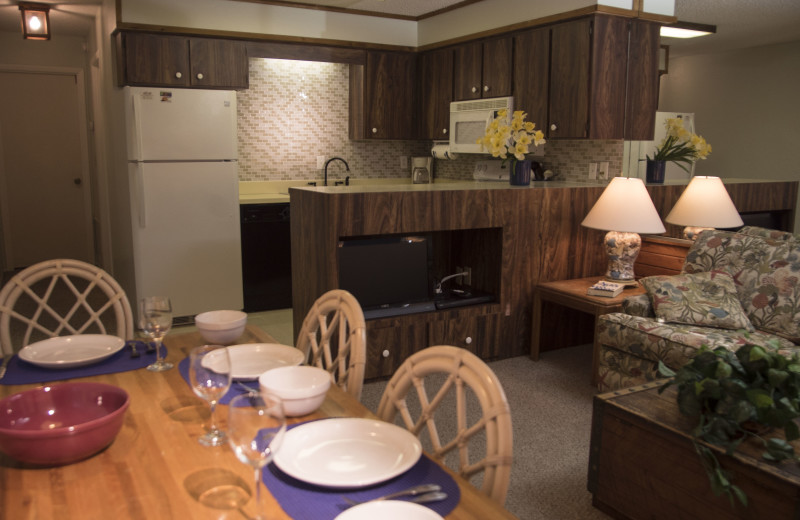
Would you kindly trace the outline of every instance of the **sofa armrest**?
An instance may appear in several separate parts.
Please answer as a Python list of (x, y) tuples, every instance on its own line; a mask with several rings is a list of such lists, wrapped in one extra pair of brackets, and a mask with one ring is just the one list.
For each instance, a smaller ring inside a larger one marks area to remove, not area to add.
[(647, 317), (655, 317), (655, 315), (650, 298), (647, 294), (638, 294), (640, 295), (631, 296), (623, 300), (622, 305), (622, 311), (627, 314), (634, 316)]

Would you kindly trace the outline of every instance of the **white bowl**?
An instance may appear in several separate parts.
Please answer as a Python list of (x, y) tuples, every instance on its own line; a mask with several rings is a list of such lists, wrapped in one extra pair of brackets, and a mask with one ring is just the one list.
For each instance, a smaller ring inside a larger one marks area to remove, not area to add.
[(218, 310), (201, 313), (195, 316), (195, 325), (205, 340), (209, 343), (227, 345), (231, 344), (243, 334), (247, 320), (247, 314), (241, 311), (229, 310)]
[(284, 404), (284, 408), (286, 416), (300, 416), (308, 414), (316, 410), (323, 402), (331, 383), (331, 375), (323, 369), (311, 366), (288, 366), (268, 370), (259, 376), (260, 391), (272, 393), (281, 398)]

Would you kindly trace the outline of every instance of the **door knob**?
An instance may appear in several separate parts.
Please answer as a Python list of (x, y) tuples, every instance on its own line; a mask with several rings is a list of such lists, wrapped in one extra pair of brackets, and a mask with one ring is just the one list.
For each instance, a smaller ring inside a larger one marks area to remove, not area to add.
[(179, 79), (182, 78), (182, 73), (180, 72), (176, 72), (175, 75), (175, 77)]
[(82, 183), (82, 179), (80, 178), (75, 178), (73, 181), (75, 185), (81, 185)]
[(204, 77), (205, 76), (201, 73), (198, 73), (196, 76), (198, 80), (202, 80)]
[(557, 125), (555, 124), (551, 124), (550, 126), (550, 130), (554, 131), (557, 130)]

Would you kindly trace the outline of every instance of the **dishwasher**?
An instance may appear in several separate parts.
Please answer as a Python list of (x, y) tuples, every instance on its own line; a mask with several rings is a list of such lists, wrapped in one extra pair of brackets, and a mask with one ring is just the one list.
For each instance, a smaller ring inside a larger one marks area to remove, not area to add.
[(244, 307), (244, 312), (252, 312), (288, 308), (292, 306), (290, 217), (290, 203), (268, 203), (266, 204), (245, 204), (240, 206), (242, 262)]

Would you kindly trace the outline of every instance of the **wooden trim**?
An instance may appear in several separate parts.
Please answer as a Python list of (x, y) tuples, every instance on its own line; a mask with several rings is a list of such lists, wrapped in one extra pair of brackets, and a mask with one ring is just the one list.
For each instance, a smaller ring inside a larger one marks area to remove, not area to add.
[(307, 9), (340, 13), (347, 14), (413, 21), (417, 21), (428, 18), (461, 8), (485, 0), (464, 0), (448, 7), (446, 7), (417, 16), (403, 15), (337, 7), (312, 4), (306, 4), (283, 0), (239, 0), (245, 2), (256, 3), (302, 9)]
[(248, 58), (261, 58), (282, 59), (363, 65), (366, 61), (366, 49), (352, 49), (328, 46), (312, 45), (300, 45), (293, 43), (286, 43), (262, 41), (248, 41), (246, 45)]

